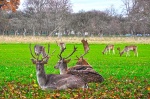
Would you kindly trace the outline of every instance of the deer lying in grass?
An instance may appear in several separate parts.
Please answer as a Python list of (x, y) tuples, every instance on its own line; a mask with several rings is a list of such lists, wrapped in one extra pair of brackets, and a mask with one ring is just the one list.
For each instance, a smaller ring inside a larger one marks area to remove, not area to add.
[(105, 54), (106, 52), (106, 56), (109, 51), (109, 55), (111, 50), (112, 50), (112, 53), (115, 54), (114, 45), (110, 44), (106, 45), (106, 46), (102, 52), (102, 54)]
[[(39, 85), (43, 90), (47, 89), (52, 90), (60, 90), (70, 88), (70, 89), (79, 88), (86, 88), (86, 84), (83, 79), (77, 76), (69, 74), (64, 74), (60, 75), (54, 74), (46, 74), (44, 68), (44, 64), (47, 64), (49, 57), (48, 55), (47, 55), (40, 60), (32, 54), (31, 46), (31, 43), (29, 46), (31, 55), (32, 55), (33, 59), (31, 59), (32, 63), (36, 65), (36, 72), (37, 80)], [(48, 47), (48, 51), (49, 53), (49, 49)]]
[(135, 52), (134, 53), (134, 57), (136, 54), (137, 58), (138, 56), (137, 46), (133, 45), (129, 45), (131, 46), (125, 46), (123, 50), (121, 51), (120, 51), (120, 47), (117, 48), (117, 49), (119, 52), (120, 56), (122, 56), (126, 51), (126, 57), (131, 55), (128, 53), (131, 51)]
[(81, 69), (82, 70), (77, 70), (73, 69), (73, 70), (67, 67), (67, 63), (71, 60), (69, 58), (67, 61), (67, 57), (68, 59), (72, 54), (73, 56), (73, 54), (76, 50), (78, 48), (74, 47), (74, 49), (72, 53), (68, 56), (65, 58), (62, 57), (62, 52), (63, 54), (64, 50), (61, 51), (59, 55), (59, 59), (60, 59), (54, 68), (59, 69), (60, 70), (60, 74), (68, 74), (77, 75), (79, 77), (83, 78), (83, 79), (86, 83), (93, 82), (102, 82), (104, 80), (102, 76), (95, 71), (90, 69), (83, 70)]

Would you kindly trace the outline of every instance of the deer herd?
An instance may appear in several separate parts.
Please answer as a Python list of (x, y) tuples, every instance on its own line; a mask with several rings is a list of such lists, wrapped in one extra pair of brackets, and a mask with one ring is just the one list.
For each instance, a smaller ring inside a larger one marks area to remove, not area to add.
[[(134, 53), (134, 57), (135, 56), (139, 57), (138, 56), (137, 46), (133, 45), (128, 45), (130, 46), (125, 46), (123, 50), (121, 51), (120, 52), (120, 47), (117, 48), (118, 52), (119, 50), (119, 55), (122, 56), (126, 51), (126, 57), (131, 55), (128, 53), (131, 51), (135, 52)], [(109, 51), (109, 55), (111, 50), (112, 50), (112, 53), (115, 54), (114, 45), (110, 44), (106, 45), (106, 46), (102, 52), (102, 54), (107, 54)]]
[[(42, 90), (58, 90), (69, 89), (84, 88), (88, 88), (88, 84), (93, 82), (94, 83), (100, 83), (104, 81), (104, 78), (97, 72), (94, 69), (83, 57), (88, 53), (90, 49), (87, 40), (82, 39), (81, 41), (83, 45), (84, 51), (84, 53), (78, 57), (77, 55), (77, 61), (75, 65), (69, 68), (68, 69), (68, 64), (71, 60), (70, 57), (77, 51), (77, 47), (75, 46), (73, 47), (73, 51), (67, 56), (62, 56), (63, 52), (65, 52), (66, 48), (66, 44), (63, 42), (56, 42), (57, 44), (60, 48), (60, 52), (58, 55), (58, 61), (54, 67), (54, 69), (58, 69), (60, 73), (61, 74), (46, 74), (45, 72), (44, 65), (47, 64), (51, 56), (55, 51), (52, 52), (50, 56), (49, 52), (50, 54), (50, 46), (48, 43), (48, 48), (47, 53), (44, 46), (39, 45), (35, 45), (34, 48), (34, 55), (31, 46), (31, 44), (29, 44), (30, 53), (32, 56), (32, 60), (31, 58), (32, 63), (36, 65), (36, 71), (37, 81)], [(137, 46), (131, 45), (133, 46), (125, 46), (125, 47), (121, 52), (119, 47), (117, 50), (119, 50), (119, 53), (121, 57), (125, 51), (127, 53), (126, 56), (129, 56), (129, 51), (134, 51), (135, 55), (137, 55), (138, 57)], [(106, 45), (106, 46), (102, 52), (102, 54), (106, 54), (111, 51), (112, 51), (113, 54), (115, 54), (114, 47), (114, 45), (110, 44), (111, 45)], [(40, 60), (40, 55), (42, 55), (41, 59)]]

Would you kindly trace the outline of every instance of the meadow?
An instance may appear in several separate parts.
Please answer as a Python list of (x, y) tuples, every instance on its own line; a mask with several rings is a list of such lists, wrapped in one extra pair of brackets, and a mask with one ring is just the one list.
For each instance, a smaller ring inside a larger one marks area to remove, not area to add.
[[(56, 50), (54, 54), (50, 58), (48, 64), (45, 65), (45, 70), (47, 74), (59, 74), (59, 71), (54, 68), (58, 60), (57, 56), (60, 50), (58, 46), (56, 45), (55, 41), (57, 38), (48, 41), (49, 38), (46, 38), (46, 41), (39, 39), (35, 39), (31, 40), (31, 37), (27, 38), (23, 38), (23, 40), (18, 39), (10, 37), (1, 37), (0, 44), (0, 98), (3, 99), (44, 99), (69, 99), (67, 98), (74, 99), (111, 99), (122, 99), (126, 98), (131, 99), (149, 99), (150, 97), (150, 45), (149, 38), (143, 39), (144, 38), (136, 39), (118, 39), (120, 40), (111, 39), (107, 41), (108, 38), (101, 39), (101, 42), (97, 40), (98, 38), (94, 39), (90, 38), (85, 38), (89, 41), (90, 47), (90, 51), (85, 57), (95, 70), (103, 76), (105, 80), (103, 83), (93, 83), (89, 84), (89, 89), (80, 89), (70, 90), (70, 89), (58, 91), (41, 90), (37, 83), (35, 65), (30, 61), (31, 57), (29, 49), (29, 43), (32, 43), (32, 47), (37, 43), (39, 43), (47, 48), (47, 44), (50, 43), (50, 54), (54, 50)], [(83, 47), (80, 41), (83, 38), (80, 38), (76, 41), (74, 41), (78, 38), (68, 39), (64, 38), (62, 39), (67, 42), (66, 46), (67, 48), (63, 55), (63, 56), (67, 56), (73, 49), (74, 44), (77, 48), (77, 52), (75, 52), (73, 56), (71, 56), (72, 61), (68, 64), (70, 68), (76, 64), (76, 56), (80, 56), (83, 52)], [(133, 52), (130, 52), (130, 56), (126, 58), (125, 53), (121, 58), (118, 53), (117, 46), (123, 49), (125, 45), (129, 45), (134, 44), (138, 46), (138, 51), (139, 57), (134, 56)], [(103, 55), (102, 52), (107, 43), (115, 44), (115, 55), (110, 54), (106, 55)], [(67, 41), (70, 39), (72, 42)]]

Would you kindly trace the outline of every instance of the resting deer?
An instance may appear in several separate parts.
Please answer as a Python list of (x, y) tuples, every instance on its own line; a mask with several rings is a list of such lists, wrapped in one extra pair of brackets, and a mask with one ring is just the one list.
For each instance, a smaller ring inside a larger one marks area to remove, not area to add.
[(31, 48), (31, 44), (29, 45), (31, 56), (32, 54), (33, 59), (31, 59), (33, 64), (37, 65), (36, 66), (36, 72), (37, 80), (39, 85), (43, 90), (47, 89), (52, 90), (60, 90), (70, 88), (70, 89), (79, 88), (86, 88), (86, 84), (83, 79), (77, 76), (69, 74), (58, 75), (56, 74), (46, 74), (44, 68), (44, 64), (47, 64), (49, 57), (48, 55), (47, 55), (40, 60), (33, 55), (32, 52)]
[(102, 52), (102, 54), (105, 54), (106, 52), (106, 56), (109, 51), (109, 55), (110, 54), (111, 49), (114, 55), (115, 54), (114, 45), (110, 44), (108, 44), (108, 46), (107, 44), (105, 48)]
[(67, 58), (68, 58), (72, 55), (73, 55), (73, 54), (76, 50), (78, 48), (74, 47), (74, 49), (72, 53), (67, 57), (65, 58), (62, 57), (62, 52), (63, 54), (64, 50), (61, 51), (59, 55), (59, 59), (60, 59), (56, 65), (55, 68), (60, 70), (60, 74), (68, 74), (77, 75), (79, 77), (83, 78), (83, 79), (86, 83), (93, 82), (102, 82), (104, 80), (102, 76), (92, 69), (87, 69), (85, 70), (80, 68), (80, 70), (74, 69), (73, 70), (71, 66), (71, 68), (67, 68), (67, 63), (71, 60), (69, 59), (67, 61)]
[(63, 42), (59, 42), (59, 44), (56, 40), (57, 46), (61, 47), (60, 48), (60, 50), (64, 50), (66, 48), (66, 44)]
[(121, 51), (120, 51), (120, 47), (117, 48), (117, 49), (119, 52), (120, 56), (122, 56), (126, 51), (126, 57), (129, 56), (130, 56), (129, 51), (133, 51), (134, 53), (134, 57), (136, 55), (138, 58), (137, 46), (133, 45), (129, 45), (131, 46), (125, 46), (125, 48)]

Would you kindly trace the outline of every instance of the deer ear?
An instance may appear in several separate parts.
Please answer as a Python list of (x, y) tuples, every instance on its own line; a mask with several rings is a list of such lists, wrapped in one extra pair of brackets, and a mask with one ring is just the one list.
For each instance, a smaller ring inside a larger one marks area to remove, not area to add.
[(32, 59), (30, 60), (33, 62), (31, 63), (36, 64), (36, 60)]
[(69, 60), (64, 60), (64, 62), (69, 63), (71, 59), (67, 59)]

